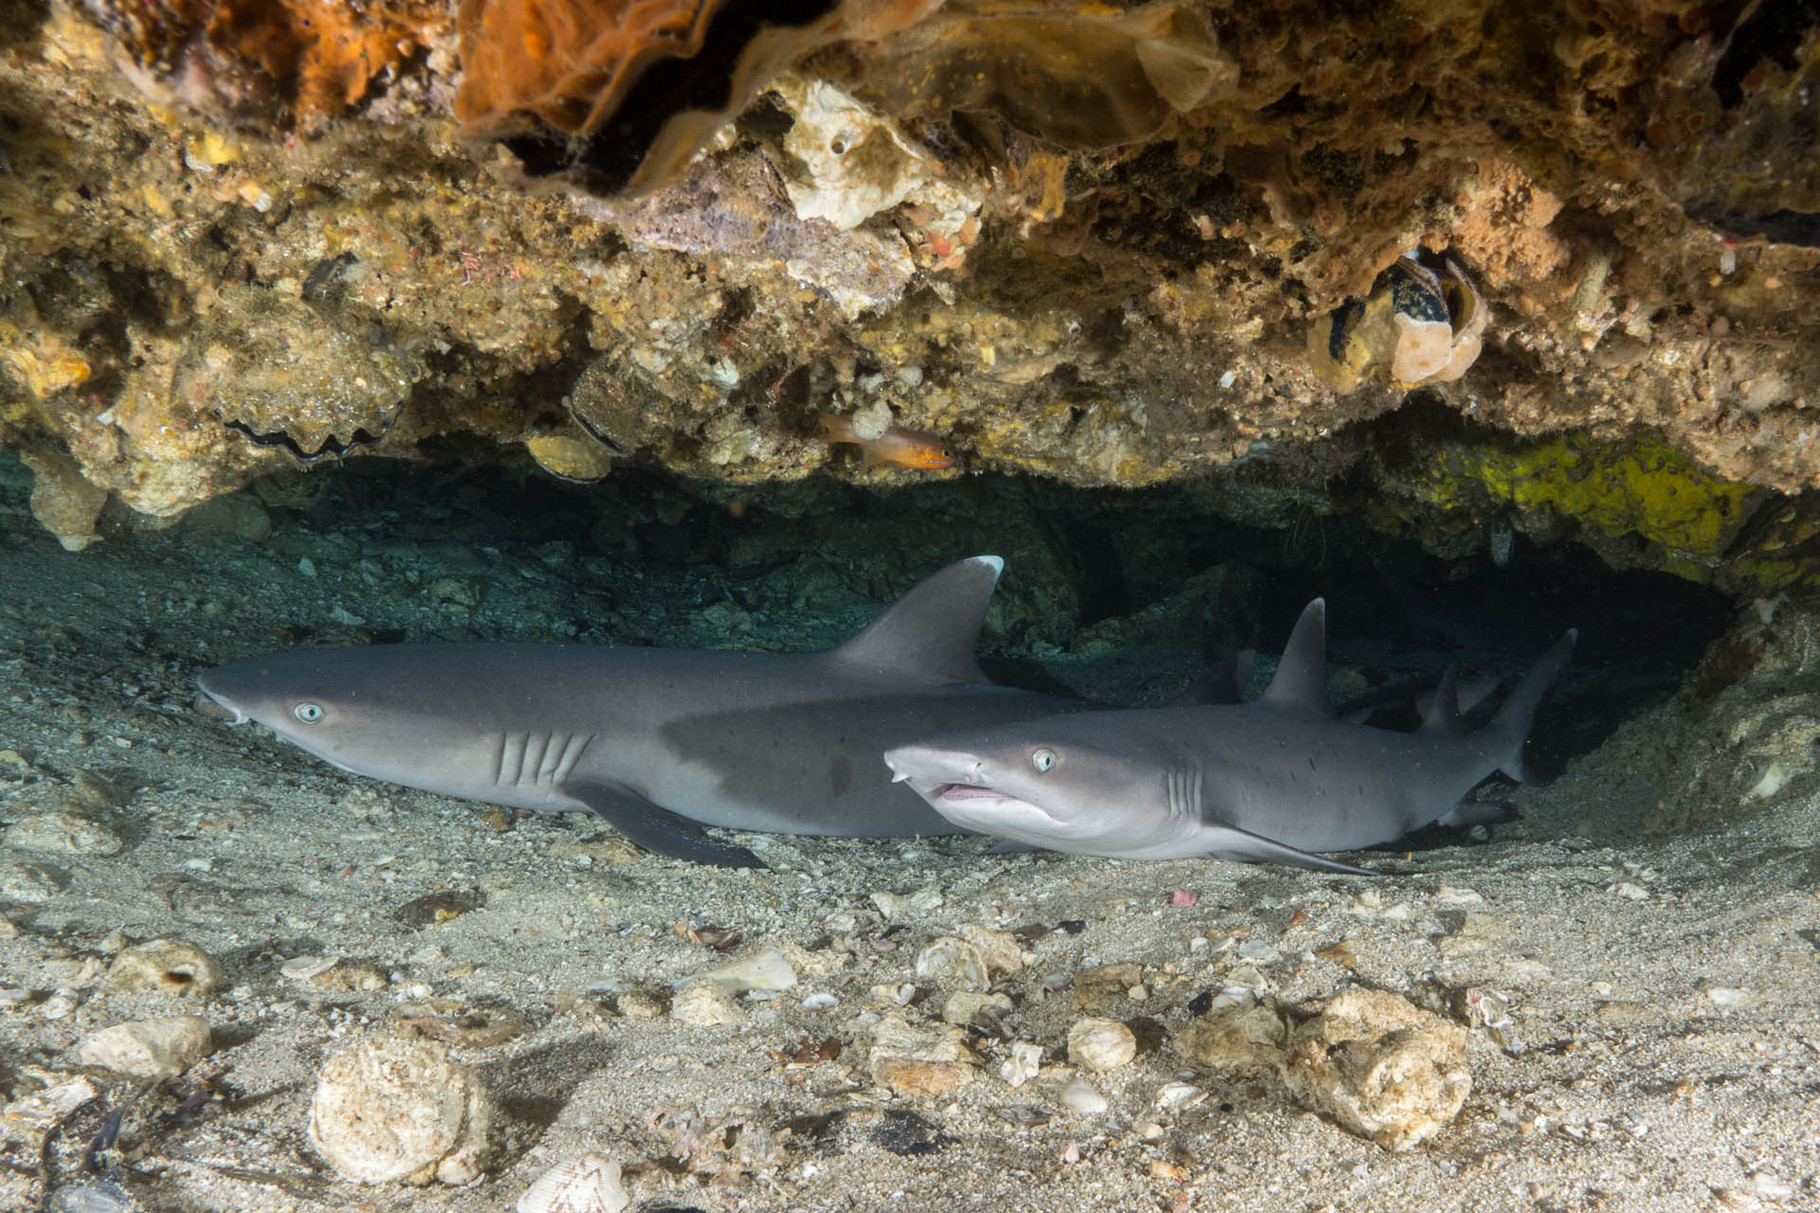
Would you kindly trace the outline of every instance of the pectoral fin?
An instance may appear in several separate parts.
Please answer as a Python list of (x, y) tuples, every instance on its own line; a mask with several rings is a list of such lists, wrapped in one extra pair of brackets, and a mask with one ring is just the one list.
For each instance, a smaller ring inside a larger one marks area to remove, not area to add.
[(628, 789), (597, 782), (565, 782), (553, 790), (587, 808), (639, 846), (657, 854), (720, 867), (764, 869), (766, 865), (750, 850), (711, 839), (699, 824), (660, 807)]
[(1377, 872), (1349, 865), (1276, 842), (1251, 832), (1227, 826), (1209, 827), (1210, 843), (1206, 853), (1212, 857), (1241, 863), (1275, 863), (1317, 871), (1362, 876), (1377, 876)]

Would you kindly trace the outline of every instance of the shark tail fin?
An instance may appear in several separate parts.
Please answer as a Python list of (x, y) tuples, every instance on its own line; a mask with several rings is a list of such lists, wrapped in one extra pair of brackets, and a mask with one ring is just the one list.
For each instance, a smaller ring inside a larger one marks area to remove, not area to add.
[(1528, 783), (1531, 779), (1524, 762), (1523, 752), (1536, 711), (1568, 663), (1578, 638), (1578, 629), (1570, 629), (1533, 665), (1481, 733), (1488, 756), (1496, 762), (1498, 769), (1519, 782)]
[(918, 583), (860, 634), (827, 654), (831, 659), (863, 672), (895, 675), (931, 683), (987, 683), (974, 654), (990, 598), (1004, 566), (1001, 557), (973, 556), (950, 565)]

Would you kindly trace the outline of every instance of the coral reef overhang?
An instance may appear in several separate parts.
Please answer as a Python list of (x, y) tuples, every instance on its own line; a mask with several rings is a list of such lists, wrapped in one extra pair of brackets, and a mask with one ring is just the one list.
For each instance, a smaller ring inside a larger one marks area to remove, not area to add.
[[(33, 510), (69, 547), (83, 546), (125, 514), (168, 518), (270, 471), (375, 453), (407, 458), (530, 461), (565, 479), (595, 480), (630, 458), (718, 481), (792, 480), (826, 465), (857, 481), (1016, 470), (1090, 487), (1214, 478), (1241, 513), (1348, 512), (1448, 555), (1531, 539), (1583, 538), (1608, 559), (1750, 590), (1807, 580), (1820, 512), (1803, 493), (1820, 477), (1819, 170), (1810, 95), (1820, 72), (1820, 22), (1811, 6), (1384, 6), (1368, 21), (1337, 5), (804, 6), (781, 26), (738, 6), (682, 8), (647, 29), (663, 46), (576, 40), (633, 6), (572, 3), (565, 41), (523, 35), (512, 93), (466, 45), (479, 14), (514, 5), (425, 3), (133, 6), (6, 4), (9, 55), (1, 66), (0, 445), (22, 451), (39, 479)], [(1308, 334), (1418, 249), (1471, 275), (1482, 351), (1459, 377), (1418, 387), (1367, 374), (1345, 392), (1311, 363)], [(829, 448), (818, 413), (940, 438), (962, 468), (931, 474)], [(601, 196), (584, 150), (634, 93), (651, 140), (635, 195)], [(531, 97), (508, 124), (455, 120), (463, 96)], [(574, 162), (532, 165), (511, 152), (561, 136)], [(538, 84), (539, 53), (562, 68)]]

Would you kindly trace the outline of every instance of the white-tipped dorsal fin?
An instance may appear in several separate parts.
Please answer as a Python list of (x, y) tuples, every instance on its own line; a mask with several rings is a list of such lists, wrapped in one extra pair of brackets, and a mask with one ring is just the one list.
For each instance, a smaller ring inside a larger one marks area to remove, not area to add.
[(1457, 675), (1455, 667), (1450, 665), (1446, 668), (1438, 685), (1432, 693), (1432, 698), (1420, 727), (1420, 731), (1455, 735), (1463, 732), (1459, 717)]
[(858, 673), (898, 676), (935, 684), (955, 682), (984, 683), (988, 681), (977, 665), (975, 651), (988, 602), (1004, 566), (1001, 557), (985, 555), (961, 560), (922, 580), (855, 638), (828, 653), (829, 658)]
[(1278, 707), (1291, 708), (1325, 717), (1332, 715), (1325, 666), (1325, 603), (1323, 598), (1316, 598), (1308, 604), (1296, 624), (1278, 667), (1263, 697), (1263, 701)]

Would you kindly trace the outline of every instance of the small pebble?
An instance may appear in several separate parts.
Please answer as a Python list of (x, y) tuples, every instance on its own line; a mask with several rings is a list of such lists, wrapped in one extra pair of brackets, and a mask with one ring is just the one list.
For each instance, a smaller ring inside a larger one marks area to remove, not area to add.
[(1129, 1064), (1136, 1055), (1137, 1044), (1135, 1036), (1126, 1025), (1115, 1020), (1088, 1016), (1076, 1022), (1069, 1030), (1067, 1047), (1070, 1062), (1089, 1070), (1106, 1071)]
[(200, 1016), (188, 1015), (169, 1018), (121, 1023), (91, 1034), (77, 1045), (77, 1057), (83, 1064), (99, 1066), (137, 1079), (156, 1080), (178, 1076), (211, 1052), (212, 1042), (209, 1023)]
[(1076, 1076), (1059, 1091), (1058, 1100), (1065, 1109), (1078, 1116), (1092, 1116), (1104, 1113), (1109, 1105), (1105, 1097), (1083, 1078)]
[(1191, 1084), (1177, 1081), (1166, 1084), (1158, 1090), (1153, 1105), (1161, 1110), (1170, 1110), (1198, 1105), (1209, 1097), (1206, 1091)]
[(285, 979), (296, 982), (308, 981), (332, 969), (339, 959), (334, 957), (302, 956), (283, 961), (279, 967), (279, 972)]

